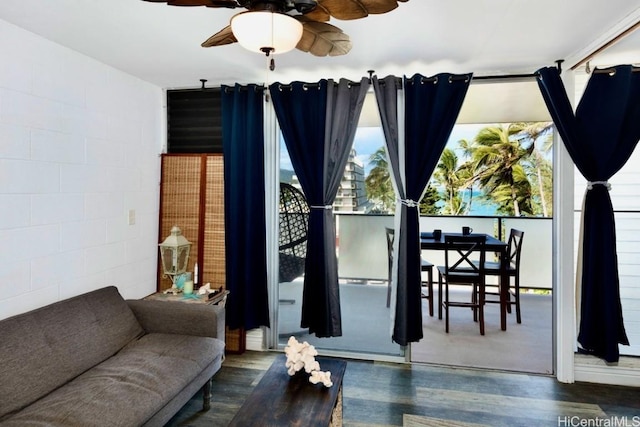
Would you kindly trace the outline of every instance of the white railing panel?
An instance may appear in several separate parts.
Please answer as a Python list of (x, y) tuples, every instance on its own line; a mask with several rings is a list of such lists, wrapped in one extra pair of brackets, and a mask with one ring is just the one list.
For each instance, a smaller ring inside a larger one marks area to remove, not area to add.
[(631, 346), (620, 346), (620, 354), (640, 356), (640, 212), (615, 212), (618, 265), (620, 284), (620, 294), (625, 327)]
[[(385, 226), (393, 227), (393, 215), (370, 215), (338, 214), (336, 220), (338, 233), (339, 277), (353, 279), (378, 280), (388, 280), (387, 248), (385, 232)], [(521, 265), (521, 286), (551, 289), (552, 283), (552, 258), (551, 219), (506, 218), (502, 220), (505, 233), (502, 238), (506, 241), (510, 227), (522, 229), (525, 233)], [(475, 232), (495, 235), (497, 228), (497, 219), (481, 217), (420, 217), (420, 231), (431, 231), (438, 228), (444, 231), (459, 232), (463, 226), (471, 226)], [(423, 256), (437, 266), (444, 263), (442, 251), (423, 251)]]
[(336, 216), (336, 225), (338, 237), (338, 274), (340, 278), (379, 280), (387, 280), (388, 274), (388, 260), (385, 227), (393, 227), (393, 216), (383, 215), (369, 215), (341, 214)]
[(506, 218), (502, 220), (505, 232), (503, 240), (507, 241), (510, 229), (514, 228), (524, 232), (521, 261), (520, 287), (527, 287), (552, 289), (552, 218)]

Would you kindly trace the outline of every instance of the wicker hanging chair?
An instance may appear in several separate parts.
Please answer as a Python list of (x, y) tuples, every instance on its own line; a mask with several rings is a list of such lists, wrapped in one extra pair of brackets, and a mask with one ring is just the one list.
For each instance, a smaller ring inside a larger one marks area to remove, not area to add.
[(301, 191), (289, 184), (281, 182), (280, 187), (279, 212), (279, 282), (290, 282), (304, 273), (304, 267), (307, 249), (307, 234), (308, 228), (309, 208), (304, 195)]

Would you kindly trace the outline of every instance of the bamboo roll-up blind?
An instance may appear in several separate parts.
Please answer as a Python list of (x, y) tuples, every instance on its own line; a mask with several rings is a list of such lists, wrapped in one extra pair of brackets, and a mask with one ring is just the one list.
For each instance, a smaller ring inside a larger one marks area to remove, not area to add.
[[(170, 233), (171, 228), (175, 225), (181, 229), (184, 237), (192, 243), (187, 271), (193, 272), (195, 264), (199, 256), (198, 246), (200, 222), (201, 155), (162, 155), (162, 169), (160, 199), (160, 219), (159, 242), (163, 241)], [(172, 284), (169, 278), (163, 277), (161, 264), (159, 270), (158, 290), (160, 291), (170, 288)]]
[[(192, 243), (187, 271), (194, 272), (195, 263), (198, 263), (198, 285), (203, 285), (208, 282), (215, 288), (225, 288), (225, 253), (223, 156), (217, 155), (163, 154), (162, 159), (162, 178), (160, 196), (160, 219), (159, 242), (169, 235), (172, 226), (176, 225), (181, 228), (183, 236)], [(158, 290), (162, 291), (171, 287), (171, 280), (163, 277), (161, 267), (159, 271)]]
[(204, 210), (204, 242), (202, 262), (203, 283), (210, 282), (212, 287), (219, 287), (226, 288), (225, 283), (225, 234), (224, 211), (224, 184), (223, 157), (218, 155), (211, 155), (207, 157), (206, 172), (206, 182)]

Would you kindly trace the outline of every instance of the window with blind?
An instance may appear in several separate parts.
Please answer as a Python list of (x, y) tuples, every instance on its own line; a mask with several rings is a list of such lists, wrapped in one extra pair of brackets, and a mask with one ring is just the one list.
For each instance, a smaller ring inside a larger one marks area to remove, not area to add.
[(167, 90), (167, 153), (222, 153), (222, 122), (221, 99), (221, 88), (173, 90)]

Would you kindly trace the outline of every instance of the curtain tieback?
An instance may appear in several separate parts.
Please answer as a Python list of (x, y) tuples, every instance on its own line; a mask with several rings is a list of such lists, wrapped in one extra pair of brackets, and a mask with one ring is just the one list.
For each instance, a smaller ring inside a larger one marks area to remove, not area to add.
[(602, 185), (606, 187), (610, 192), (611, 188), (611, 184), (607, 181), (588, 181), (587, 184), (587, 190), (589, 190), (593, 189), (593, 186), (596, 185)]
[(324, 209), (329, 210), (333, 208), (333, 206), (331, 205), (320, 205), (322, 206), (314, 205), (310, 205), (310, 208), (313, 209)]
[(411, 208), (415, 208), (419, 206), (419, 203), (411, 199), (398, 199), (399, 202), (404, 205)]

